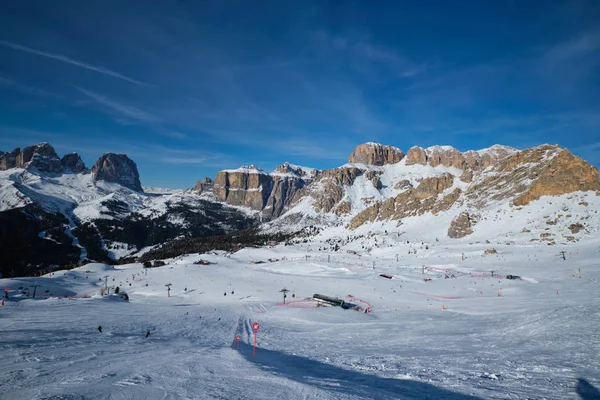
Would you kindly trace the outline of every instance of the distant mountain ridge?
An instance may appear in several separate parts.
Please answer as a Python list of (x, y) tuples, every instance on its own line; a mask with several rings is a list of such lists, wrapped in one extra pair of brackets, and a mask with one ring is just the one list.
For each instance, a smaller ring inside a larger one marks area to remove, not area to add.
[[(544, 145), (524, 150), (498, 145), (482, 150), (461, 152), (450, 146), (411, 147), (406, 154), (397, 147), (370, 142), (358, 146), (349, 156), (346, 164), (325, 171), (285, 162), (269, 173), (253, 165), (219, 171), (214, 179), (204, 178), (190, 190), (143, 190), (136, 164), (124, 154), (107, 153), (101, 156), (91, 169), (87, 169), (76, 152), (60, 158), (48, 142), (0, 154), (0, 252), (12, 255), (0, 261), (0, 272), (7, 274), (18, 265), (20, 270), (46, 265), (75, 263), (85, 258), (106, 261), (143, 254), (150, 247), (163, 245), (179, 238), (221, 235), (259, 226), (265, 232), (300, 232), (317, 229), (348, 236), (366, 232), (379, 235), (392, 230), (428, 228), (424, 235), (491, 239), (502, 235), (529, 242), (568, 243), (600, 230), (600, 218), (595, 210), (600, 209), (600, 180), (597, 168), (557, 145)], [(547, 213), (541, 210), (557, 208), (553, 203), (568, 211)]]

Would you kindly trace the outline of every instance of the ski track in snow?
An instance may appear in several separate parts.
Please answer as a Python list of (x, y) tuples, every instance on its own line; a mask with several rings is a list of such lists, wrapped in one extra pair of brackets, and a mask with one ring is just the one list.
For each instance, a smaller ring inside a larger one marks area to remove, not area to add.
[[(597, 332), (600, 313), (598, 248), (593, 242), (570, 246), (566, 262), (543, 246), (496, 246), (498, 255), (482, 255), (489, 245), (433, 244), (425, 256), (405, 256), (396, 261), (396, 253), (412, 245), (400, 244), (375, 256), (310, 252), (311, 244), (242, 250), (226, 258), (223, 253), (184, 256), (169, 260), (167, 266), (144, 270), (139, 263), (112, 267), (92, 263), (71, 271), (58, 271), (49, 277), (0, 279), (0, 287), (9, 290), (9, 299), (0, 310), (1, 337), (0, 346), (0, 399), (363, 399), (573, 399), (589, 383), (592, 396), (600, 385), (600, 336)], [(281, 306), (281, 288), (289, 288), (288, 300), (303, 300), (317, 293), (344, 298), (350, 294), (369, 302), (373, 311), (368, 314), (332, 307), (318, 307), (306, 299), (306, 307)], [(111, 287), (118, 286), (130, 295), (130, 303), (117, 300), (116, 296), (99, 297), (105, 274)], [(252, 322), (260, 322), (257, 355), (252, 356)], [(18, 288), (40, 283), (35, 300), (24, 295)], [(490, 269), (499, 275), (514, 274), (527, 277), (516, 281), (491, 276)], [(199, 257), (217, 263), (206, 266), (192, 264)], [(249, 260), (262, 260), (281, 259), (273, 263), (249, 264)], [(456, 278), (444, 279), (444, 271), (455, 273)], [(241, 335), (239, 350), (234, 344), (235, 335)], [(171, 283), (171, 297), (167, 297), (166, 283)], [(380, 273), (391, 274), (394, 279), (382, 279)]]

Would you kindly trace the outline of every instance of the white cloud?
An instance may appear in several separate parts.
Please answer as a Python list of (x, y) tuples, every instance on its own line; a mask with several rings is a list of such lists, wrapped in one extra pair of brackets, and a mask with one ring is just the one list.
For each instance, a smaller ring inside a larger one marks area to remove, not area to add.
[(27, 47), (14, 43), (0, 40), (0, 45), (11, 48), (15, 50), (21, 51), (49, 58), (82, 68), (86, 69), (105, 75), (127, 81), (134, 84), (145, 85), (145, 83), (121, 74), (101, 66), (96, 66), (72, 59), (60, 54), (51, 53)]
[(123, 104), (91, 91), (75, 86), (80, 92), (121, 116), (146, 123), (154, 123), (160, 121), (160, 119), (144, 111), (132, 106)]

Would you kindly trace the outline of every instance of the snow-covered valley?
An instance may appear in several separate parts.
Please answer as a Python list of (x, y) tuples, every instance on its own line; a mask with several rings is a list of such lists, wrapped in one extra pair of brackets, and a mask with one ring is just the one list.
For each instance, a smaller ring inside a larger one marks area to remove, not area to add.
[[(600, 315), (598, 241), (588, 240), (567, 246), (564, 261), (558, 249), (541, 244), (493, 245), (498, 254), (483, 254), (491, 245), (483, 243), (457, 243), (446, 238), (423, 247), (415, 236), (390, 234), (387, 239), (395, 244), (374, 254), (316, 251), (317, 242), (257, 249), (247, 248), (231, 255), (220, 252), (171, 258), (164, 267), (144, 269), (140, 263), (116, 266), (93, 264), (36, 278), (0, 279), (0, 286), (8, 291), (9, 298), (0, 309), (1, 331), (0, 398), (63, 399), (253, 399), (257, 398), (304, 399), (548, 399), (597, 398), (600, 381), (600, 337), (597, 332)], [(334, 296), (369, 309), (368, 313), (333, 307), (320, 307), (310, 298), (316, 293)], [(130, 296), (128, 303), (115, 296), (99, 296), (106, 279), (112, 293), (117, 285)], [(259, 321), (256, 357), (252, 353), (253, 338), (251, 324)], [(280, 290), (285, 287), (290, 291), (284, 306)], [(31, 285), (40, 285), (33, 300)], [(202, 258), (211, 265), (193, 264)], [(238, 347), (233, 340), (238, 334), (242, 340)], [(510, 273), (523, 279), (505, 279)]]

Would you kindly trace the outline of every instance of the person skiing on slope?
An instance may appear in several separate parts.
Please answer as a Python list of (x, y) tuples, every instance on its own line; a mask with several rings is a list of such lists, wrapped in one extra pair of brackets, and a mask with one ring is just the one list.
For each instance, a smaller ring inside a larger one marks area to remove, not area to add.
[(98, 327), (98, 330), (101, 334), (102, 332), (102, 327), (100, 324)]
[(150, 335), (150, 331), (148, 330), (145, 336), (147, 339)]

